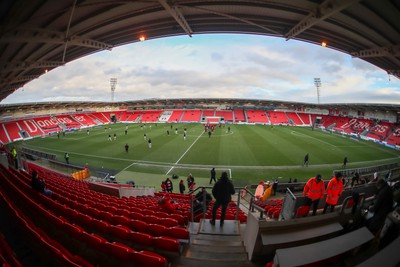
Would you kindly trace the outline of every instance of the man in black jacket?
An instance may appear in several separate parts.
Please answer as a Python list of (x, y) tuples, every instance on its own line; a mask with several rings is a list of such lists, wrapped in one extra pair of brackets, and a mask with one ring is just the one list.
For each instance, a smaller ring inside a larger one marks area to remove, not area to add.
[(217, 210), (221, 205), (221, 211), (220, 226), (223, 226), (225, 217), (226, 210), (228, 205), (231, 200), (231, 195), (235, 194), (235, 190), (233, 185), (231, 181), (229, 180), (227, 172), (223, 172), (220, 179), (216, 182), (212, 190), (213, 197), (214, 195), (215, 200), (212, 212), (212, 220), (210, 220), (211, 225), (215, 225), (215, 222)]
[(393, 208), (393, 192), (391, 187), (387, 184), (385, 180), (381, 179), (377, 181), (377, 190), (374, 202), (374, 204), (368, 209), (375, 214), (367, 221), (367, 226), (372, 233), (376, 234), (380, 230), (383, 225), (387, 215)]

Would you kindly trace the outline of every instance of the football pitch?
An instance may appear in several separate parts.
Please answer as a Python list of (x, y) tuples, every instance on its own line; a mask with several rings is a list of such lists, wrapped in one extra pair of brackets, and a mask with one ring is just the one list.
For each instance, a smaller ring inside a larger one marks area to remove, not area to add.
[[(175, 174), (185, 181), (188, 174), (192, 173), (196, 180), (197, 185), (208, 185), (211, 167), (217, 168), (217, 179), (222, 171), (227, 171), (234, 182), (235, 186), (242, 186), (264, 180), (279, 179), (283, 182), (296, 178), (301, 182), (320, 172), (325, 180), (330, 178), (333, 170), (342, 169), (344, 156), (348, 158), (347, 168), (352, 168), (381, 165), (400, 161), (400, 152), (371, 142), (355, 140), (341, 135), (324, 132), (320, 130), (313, 130), (309, 127), (299, 127), (260, 125), (228, 125), (216, 127), (209, 138), (202, 124), (127, 124), (120, 123), (105, 126), (90, 128), (89, 132), (85, 129), (67, 133), (59, 138), (55, 135), (42, 138), (37, 138), (21, 142), (17, 145), (32, 149), (56, 154), (59, 161), (64, 161), (64, 153), (69, 152), (70, 163), (81, 166), (88, 162), (89, 167), (115, 170), (117, 181), (122, 183), (133, 180), (138, 185), (159, 187), (162, 180)], [(309, 152), (309, 167), (303, 167), (303, 158)], [(152, 147), (147, 146), (149, 137), (152, 142)], [(129, 144), (129, 152), (125, 151), (125, 144)], [(186, 127), (186, 140), (183, 133)], [(110, 134), (113, 141), (107, 140)]]

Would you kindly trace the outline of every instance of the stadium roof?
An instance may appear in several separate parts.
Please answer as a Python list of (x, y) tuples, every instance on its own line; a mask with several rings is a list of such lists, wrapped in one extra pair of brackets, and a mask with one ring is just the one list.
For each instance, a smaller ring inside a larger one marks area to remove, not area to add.
[(142, 0), (57, 0), (2, 0), (0, 6), (0, 101), (28, 82), (41, 76), (48, 70), (61, 66), (71, 61), (102, 50), (109, 50), (117, 46), (140, 41), (140, 38), (150, 39), (181, 35), (189, 36), (206, 33), (243, 33), (281, 37), (289, 40), (293, 39), (320, 45), (324, 41), (329, 47), (362, 59), (380, 68), (400, 79), (400, 0), (252, 0), (248, 1), (224, 0)]

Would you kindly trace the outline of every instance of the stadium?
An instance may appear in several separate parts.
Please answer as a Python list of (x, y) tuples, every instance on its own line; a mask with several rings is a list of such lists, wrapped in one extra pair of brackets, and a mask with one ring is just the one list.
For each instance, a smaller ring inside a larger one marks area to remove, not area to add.
[[(397, 266), (400, 262), (397, 251), (400, 246), (399, 198), (400, 160), (400, 104), (348, 103), (315, 104), (302, 102), (235, 98), (178, 98), (113, 101), (116, 79), (110, 78), (112, 101), (57, 101), (0, 105), (1, 179), (1, 220), (0, 261), (5, 266), (201, 266), (347, 266)], [(50, 1), (38, 0), (25, 5), (24, 1), (5, 1), (2, 15), (1, 96), (3, 100), (33, 80), (74, 60), (130, 43), (173, 36), (209, 33), (241, 33), (280, 37), (326, 46), (325, 40), (329, 40), (329, 47), (366, 61), (382, 69), (395, 79), (399, 79), (399, 6), (390, 1), (305, 1), (294, 3), (287, 1), (60, 1), (58, 7)], [(326, 186), (337, 173), (343, 174), (344, 188), (333, 211), (326, 213), (325, 196), (317, 204), (317, 214), (311, 214), (309, 200), (302, 192), (310, 178), (320, 174)], [(212, 168), (216, 170), (218, 179), (225, 171), (236, 188), (224, 216), (218, 209), (217, 222), (225, 216), (225, 225), (211, 224), (214, 199), (209, 202), (199, 201), (214, 187), (209, 175)], [(381, 193), (380, 180), (390, 189), (390, 208), (381, 219), (378, 229), (370, 226), (367, 215), (376, 216), (366, 210), (378, 205)], [(36, 193), (31, 182), (35, 172), (44, 180), (50, 195)], [(188, 175), (195, 177), (195, 184), (179, 193), (179, 181), (186, 185)], [(160, 185), (169, 177), (175, 189), (167, 194)], [(371, 26), (364, 17), (373, 17), (381, 23)], [(173, 203), (173, 210), (164, 210), (165, 199)], [(202, 203), (201, 212), (196, 211), (198, 202)], [(319, 80), (314, 80), (319, 95)]]

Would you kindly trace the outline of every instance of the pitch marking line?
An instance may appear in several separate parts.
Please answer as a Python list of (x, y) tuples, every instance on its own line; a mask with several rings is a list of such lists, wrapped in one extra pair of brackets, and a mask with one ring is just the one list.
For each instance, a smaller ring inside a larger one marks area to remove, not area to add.
[(334, 148), (338, 147), (330, 143), (324, 141), (317, 138), (312, 137), (305, 134), (300, 133), (292, 130), (291, 133), (291, 134), (300, 136), (304, 136), (318, 141), (334, 147)]
[(167, 176), (179, 162), (186, 154), (198, 140), (203, 134), (204, 132), (203, 130), (201, 133), (196, 139), (189, 147), (182, 155), (173, 165), (168, 171), (166, 174)]

